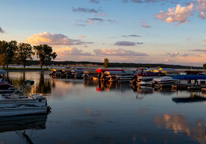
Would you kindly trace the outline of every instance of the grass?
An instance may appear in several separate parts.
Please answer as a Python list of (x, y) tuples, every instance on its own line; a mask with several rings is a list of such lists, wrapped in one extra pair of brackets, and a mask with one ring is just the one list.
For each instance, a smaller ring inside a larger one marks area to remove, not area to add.
[(2, 68), (5, 70), (48, 70), (48, 68)]

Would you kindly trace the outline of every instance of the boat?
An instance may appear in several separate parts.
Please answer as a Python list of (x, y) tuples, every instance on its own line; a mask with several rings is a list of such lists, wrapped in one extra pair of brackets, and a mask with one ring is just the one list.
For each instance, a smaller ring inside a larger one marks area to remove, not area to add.
[(167, 76), (162, 76), (164, 77), (156, 78), (153, 79), (154, 83), (161, 84), (168, 84), (173, 83), (178, 80), (171, 78), (173, 77)]
[(0, 117), (9, 116), (25, 115), (30, 114), (44, 114), (48, 112), (50, 108), (50, 107), (47, 106), (47, 99), (41, 94), (32, 94), (25, 96), (23, 95), (27, 90), (31, 88), (31, 87), (34, 83), (34, 81), (26, 80), (22, 85), (22, 87), (20, 87), (24, 90), (19, 89), (15, 90), (12, 94), (1, 94), (0, 97)]
[(123, 71), (118, 75), (116, 76), (119, 81), (128, 81), (133, 79), (134, 77), (134, 71)]
[(99, 72), (98, 74), (95, 70), (86, 70), (88, 71), (84, 71), (83, 78), (86, 80), (98, 80), (99, 76)]
[(150, 76), (154, 77), (159, 76), (159, 73), (151, 72), (146, 70), (146, 69), (139, 68), (136, 70), (137, 76), (138, 77), (144, 77), (145, 76), (150, 77)]

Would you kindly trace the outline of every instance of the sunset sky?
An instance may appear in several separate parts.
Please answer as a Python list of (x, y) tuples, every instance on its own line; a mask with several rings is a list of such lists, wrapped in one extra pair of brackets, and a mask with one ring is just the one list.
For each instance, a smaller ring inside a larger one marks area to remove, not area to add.
[(200, 66), (206, 62), (206, 0), (195, 0), (191, 1), (187, 0), (34, 0), (6, 0), (0, 4), (0, 40), (10, 41), (11, 40), (17, 40), (18, 43), (25, 42), (33, 45), (44, 44), (49, 44), (58, 55), (56, 60), (91, 61), (102, 62), (104, 58), (108, 58), (110, 62), (143, 63), (158, 63)]

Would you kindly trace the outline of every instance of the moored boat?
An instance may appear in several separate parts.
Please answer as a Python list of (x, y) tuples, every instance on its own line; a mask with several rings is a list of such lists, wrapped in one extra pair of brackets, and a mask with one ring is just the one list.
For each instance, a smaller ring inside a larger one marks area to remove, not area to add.
[(16, 90), (11, 94), (4, 94), (0, 95), (0, 117), (7, 116), (23, 115), (32, 114), (39, 114), (46, 113), (48, 112), (47, 99), (41, 94), (32, 94), (25, 96), (23, 96), (23, 93), (28, 90), (28, 88), (34, 84), (34, 81), (28, 81), (28, 80), (24, 82), (25, 86), (23, 91), (17, 90)]
[(164, 77), (156, 78), (153, 79), (154, 83), (163, 84), (168, 84), (173, 83), (178, 80), (171, 78), (173, 77), (166, 76), (162, 76)]

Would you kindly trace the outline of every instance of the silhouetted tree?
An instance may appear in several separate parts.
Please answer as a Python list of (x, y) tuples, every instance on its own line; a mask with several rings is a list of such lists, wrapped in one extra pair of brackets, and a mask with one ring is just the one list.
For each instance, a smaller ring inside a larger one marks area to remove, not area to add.
[(106, 68), (109, 66), (109, 60), (106, 58), (105, 57), (103, 67)]
[(40, 59), (40, 65), (42, 69), (43, 64), (44, 66), (45, 61), (51, 61), (51, 59), (55, 59), (57, 55), (56, 52), (53, 52), (52, 54), (53, 49), (52, 51), (52, 47), (49, 46), (45, 44), (43, 45), (34, 46), (34, 49), (38, 58)]
[(5, 57), (5, 62), (7, 66), (8, 69), (9, 63), (10, 65), (13, 61), (16, 54), (17, 48), (18, 50), (17, 43), (16, 41), (10, 41), (8, 44), (8, 46), (5, 51), (6, 59)]
[(6, 57), (7, 57), (5, 53), (6, 53), (6, 50), (8, 46), (8, 42), (4, 41), (0, 41), (0, 65), (4, 66), (2, 67), (4, 68), (6, 64)]
[(18, 45), (18, 49), (16, 55), (16, 60), (22, 64), (23, 64), (23, 65), (25, 69), (26, 60), (28, 59), (32, 60), (32, 55), (34, 54), (32, 50), (32, 46), (29, 44), (25, 43), (21, 43)]
[(204, 64), (203, 65), (203, 69), (206, 69), (206, 63)]

